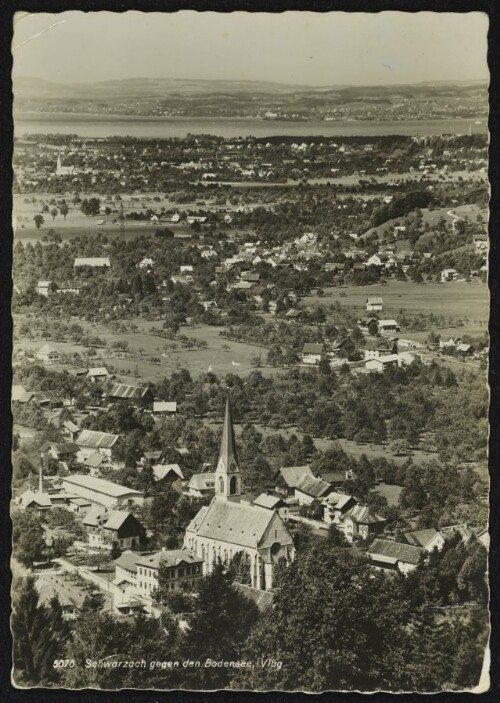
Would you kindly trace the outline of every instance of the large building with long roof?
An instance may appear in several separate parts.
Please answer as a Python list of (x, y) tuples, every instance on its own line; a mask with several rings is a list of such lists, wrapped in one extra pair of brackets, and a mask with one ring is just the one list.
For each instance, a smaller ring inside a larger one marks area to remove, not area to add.
[(215, 474), (215, 495), (209, 506), (202, 507), (186, 529), (184, 545), (192, 554), (202, 559), (204, 564), (204, 573), (209, 573), (218, 561), (228, 564), (237, 554), (248, 567), (251, 585), (256, 589), (269, 590), (273, 585), (274, 567), (281, 558), (288, 563), (292, 561), (295, 554), (292, 536), (277, 510), (262, 507), (241, 501), (242, 487), (242, 474), (238, 459), (233, 426), (230, 401), (228, 396), (226, 407), (220, 455)]

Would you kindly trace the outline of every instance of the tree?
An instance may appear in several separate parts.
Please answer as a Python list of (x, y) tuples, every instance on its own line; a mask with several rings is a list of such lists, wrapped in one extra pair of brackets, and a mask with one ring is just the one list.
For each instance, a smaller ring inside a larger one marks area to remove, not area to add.
[(119, 545), (116, 541), (113, 541), (110, 553), (110, 557), (112, 561), (114, 561), (119, 558), (122, 552), (122, 551)]
[(14, 524), (13, 535), (14, 553), (17, 559), (24, 565), (28, 567), (32, 567), (34, 562), (38, 562), (42, 561), (46, 558), (47, 550), (45, 542), (42, 535), (42, 525), (37, 515), (28, 510), (24, 514), (16, 516)]
[(58, 676), (53, 666), (54, 659), (59, 658), (65, 641), (68, 635), (68, 631), (63, 621), (59, 601), (51, 601), (50, 609), (39, 603), (39, 597), (34, 578), (29, 575), (23, 582), (14, 603), (11, 625), (13, 638), (13, 659), (15, 680), (18, 685), (38, 685), (57, 680)]
[(51, 209), (50, 213), (52, 216), (54, 221), (58, 213), (57, 207), (56, 209), (55, 207)]
[(40, 229), (40, 228), (44, 223), (44, 217), (40, 214), (36, 214), (33, 219), (35, 223), (36, 229)]
[(66, 202), (63, 202), (60, 207), (59, 210), (60, 213), (64, 218), (65, 221), (67, 216), (69, 210), (68, 206)]
[(318, 691), (359, 689), (368, 691), (381, 688), (394, 690), (394, 672), (402, 663), (399, 647), (404, 636), (405, 612), (398, 600), (395, 580), (372, 572), (348, 550), (336, 547), (324, 539), (302, 551), (296, 561), (285, 570), (276, 589), (272, 608), (264, 612), (252, 632), (244, 652), (245, 657), (254, 662), (269, 657), (270, 651), (284, 664), (279, 668), (256, 667), (243, 671), (237, 680), (238, 686), (268, 690), (273, 689)]
[[(241, 658), (241, 649), (258, 617), (257, 606), (238, 591), (231, 581), (231, 577), (220, 561), (208, 576), (201, 580), (193, 614), (188, 618), (189, 627), (184, 645), (184, 651), (186, 658), (205, 661), (205, 659), (234, 661)], [(192, 670), (196, 685), (206, 689), (226, 687), (230, 679), (230, 669), (218, 667)]]

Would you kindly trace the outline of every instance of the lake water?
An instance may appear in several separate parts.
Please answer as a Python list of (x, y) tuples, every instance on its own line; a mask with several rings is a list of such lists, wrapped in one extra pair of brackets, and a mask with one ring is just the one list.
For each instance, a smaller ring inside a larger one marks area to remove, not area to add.
[(475, 120), (463, 119), (396, 121), (368, 121), (364, 122), (342, 121), (318, 121), (296, 122), (275, 120), (267, 121), (257, 119), (161, 118), (126, 118), (119, 116), (95, 117), (90, 115), (53, 113), (49, 115), (24, 115), (15, 119), (15, 137), (36, 134), (75, 134), (84, 137), (130, 136), (144, 138), (182, 138), (189, 134), (209, 134), (226, 138), (247, 137), (295, 136), (299, 137), (316, 136), (332, 137), (341, 136), (359, 136), (410, 135), (433, 136), (445, 133), (460, 134), (467, 133), (472, 122), (472, 133), (487, 133), (487, 120), (481, 120), (481, 124), (475, 124)]

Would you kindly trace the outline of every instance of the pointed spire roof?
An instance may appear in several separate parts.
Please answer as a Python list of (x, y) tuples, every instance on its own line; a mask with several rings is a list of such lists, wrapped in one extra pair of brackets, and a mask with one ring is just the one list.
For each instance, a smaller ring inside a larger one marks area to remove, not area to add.
[(239, 470), (238, 460), (235, 440), (230, 400), (228, 393), (226, 402), (225, 415), (220, 453), (219, 464), (222, 464), (227, 473), (231, 470)]

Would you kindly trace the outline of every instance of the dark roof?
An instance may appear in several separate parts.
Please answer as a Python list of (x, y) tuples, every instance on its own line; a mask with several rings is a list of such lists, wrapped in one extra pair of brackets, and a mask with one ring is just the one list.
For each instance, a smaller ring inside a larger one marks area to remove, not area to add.
[(325, 481), (329, 483), (342, 483), (346, 481), (345, 471), (331, 471), (329, 472), (324, 472), (321, 477)]
[(379, 556), (386, 557), (406, 563), (417, 565), (420, 561), (421, 555), (425, 553), (424, 549), (420, 547), (401, 543), (383, 539), (375, 539), (368, 552), (371, 557), (376, 559)]
[(360, 524), (376, 524), (386, 522), (386, 519), (374, 513), (366, 506), (360, 505), (356, 505), (349, 510), (341, 519), (343, 520), (350, 518)]

